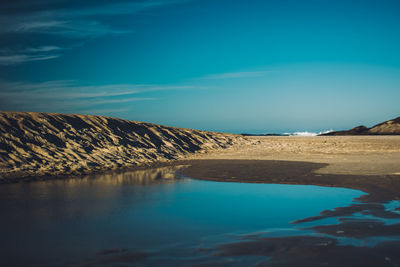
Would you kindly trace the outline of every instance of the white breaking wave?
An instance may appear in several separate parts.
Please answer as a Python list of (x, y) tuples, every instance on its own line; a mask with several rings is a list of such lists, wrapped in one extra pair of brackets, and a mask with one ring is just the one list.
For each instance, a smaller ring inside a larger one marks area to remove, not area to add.
[(292, 136), (315, 136), (318, 134), (314, 132), (303, 131), (305, 132), (296, 132), (292, 133)]
[(319, 132), (319, 134), (324, 134), (329, 133), (334, 131), (335, 130), (331, 129), (323, 132)]
[(295, 136), (316, 136), (322, 134), (328, 133), (334, 131), (331, 129), (329, 130), (316, 133), (318, 132), (310, 132), (306, 131), (300, 132), (289, 133), (285, 133), (282, 135)]

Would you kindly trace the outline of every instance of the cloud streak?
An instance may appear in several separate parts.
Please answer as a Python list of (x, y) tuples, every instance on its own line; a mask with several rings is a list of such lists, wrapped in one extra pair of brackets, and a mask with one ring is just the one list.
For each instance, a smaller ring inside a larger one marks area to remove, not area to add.
[(68, 80), (61, 80), (57, 81), (50, 81), (38, 83), (20, 82), (12, 82), (0, 81), (0, 96), (7, 96), (9, 97), (22, 95), (34, 98), (37, 97), (50, 99), (55, 98), (69, 99), (82, 98), (110, 97), (123, 96), (155, 91), (193, 89), (193, 86), (167, 86), (143, 84), (119, 84), (97, 85), (79, 85), (77, 82)]
[(34, 52), (32, 53), (39, 52), (46, 52), (62, 50), (63, 48), (56, 46), (42, 46), (40, 47), (36, 47), (26, 48), (26, 52)]
[(96, 5), (72, 8), (61, 8), (20, 14), (5, 15), (0, 21), (3, 26), (0, 28), (0, 32), (29, 33), (61, 35), (67, 37), (83, 38), (84, 37), (96, 37), (111, 34), (120, 34), (131, 33), (131, 30), (127, 30), (115, 29), (101, 22), (96, 16), (110, 16), (134, 14), (146, 10), (186, 2), (189, 0), (172, 0), (168, 1), (154, 0), (149, 1), (133, 2), (120, 2), (110, 4)]
[[(57, 36), (59, 42), (66, 38), (83, 41), (89, 38), (96, 38), (108, 35), (119, 35), (132, 33), (135, 30), (115, 28), (110, 24), (110, 20), (105, 22), (104, 17), (133, 14), (147, 10), (186, 2), (192, 0), (150, 0), (148, 1), (115, 1), (111, 2), (105, 1), (94, 1), (83, 3), (75, 2), (71, 4), (67, 1), (60, 1), (56, 3), (53, 1), (40, 1), (36, 4), (33, 2), (29, 4), (16, 2), (12, 4), (0, 3), (0, 9), (11, 10), (8, 12), (0, 12), (0, 38), (7, 38), (3, 35), (11, 34), (19, 36), (44, 35), (48, 35)], [(12, 51), (0, 54), (0, 65), (12, 65), (35, 61), (42, 61), (57, 58), (63, 54), (47, 54), (50, 52), (55, 52), (62, 49), (57, 46), (42, 45), (40, 48), (26, 48), (25, 51)]]
[(8, 50), (4, 50), (0, 51), (0, 65), (13, 65), (28, 62), (37, 61), (41, 61), (53, 59), (60, 57), (60, 53), (54, 54), (56, 51), (59, 52), (64, 49), (57, 46), (41, 46), (39, 47), (30, 47), (17, 51)]
[(43, 21), (34, 21), (22, 22), (14, 26), (14, 28), (9, 30), (18, 33), (34, 33), (38, 34), (59, 35), (64, 37), (73, 38), (97, 37), (105, 35), (114, 34), (122, 34), (129, 33), (132, 31), (124, 30), (120, 30), (114, 29), (97, 21), (85, 20), (74, 21), (72, 20), (51, 20), (47, 21), (45, 20)]
[(76, 113), (83, 114), (87, 114), (98, 115), (100, 114), (105, 115), (110, 114), (121, 113), (126, 112), (130, 110), (129, 108), (122, 108), (118, 109), (85, 109), (77, 110)]
[(158, 98), (148, 97), (144, 94), (154, 91), (169, 90), (182, 90), (194, 88), (190, 86), (170, 86), (154, 85), (132, 84), (85, 85), (79, 85), (74, 81), (51, 81), (39, 83), (21, 82), (12, 82), (0, 81), (0, 110), (24, 110), (54, 112), (75, 112), (81, 110), (124, 109), (128, 108), (132, 102), (145, 101), (154, 101)]
[(264, 76), (272, 72), (273, 71), (253, 71), (249, 72), (237, 72), (227, 73), (215, 74), (207, 75), (201, 78), (202, 79), (210, 80), (229, 79), (245, 78), (260, 77)]
[(60, 55), (37, 55), (19, 54), (12, 54), (8, 55), (0, 56), (0, 65), (13, 65), (21, 63), (36, 61), (40, 61), (52, 59), (60, 57)]

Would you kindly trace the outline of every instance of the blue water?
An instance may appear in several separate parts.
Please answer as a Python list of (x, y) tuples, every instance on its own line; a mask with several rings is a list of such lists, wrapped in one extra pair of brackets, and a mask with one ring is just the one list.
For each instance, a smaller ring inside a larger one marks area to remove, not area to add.
[[(94, 262), (100, 257), (95, 254), (104, 249), (121, 249), (128, 252), (146, 252), (149, 256), (144, 260), (130, 262), (129, 265), (147, 266), (170, 265), (177, 266), (208, 261), (206, 260), (214, 255), (206, 250), (218, 244), (235, 240), (243, 236), (255, 234), (278, 235), (300, 234), (304, 225), (298, 226), (290, 224), (291, 221), (317, 215), (324, 210), (347, 205), (364, 193), (355, 190), (312, 186), (289, 185), (250, 184), (201, 181), (177, 176), (173, 173), (180, 167), (167, 167), (163, 168), (115, 174), (108, 174), (83, 178), (8, 185), (0, 185), (0, 206), (2, 213), (0, 223), (0, 266), (58, 266)], [(238, 267), (258, 261), (257, 257), (238, 258)], [(306, 225), (320, 224), (320, 220)], [(110, 262), (118, 265), (122, 262)]]

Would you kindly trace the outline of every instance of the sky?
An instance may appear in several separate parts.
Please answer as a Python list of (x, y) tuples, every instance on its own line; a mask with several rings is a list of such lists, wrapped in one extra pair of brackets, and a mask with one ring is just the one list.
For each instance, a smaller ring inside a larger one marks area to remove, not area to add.
[(117, 0), (113, 1), (43, 0), (2, 0), (0, 4), (0, 110), (89, 114), (100, 115), (181, 127), (237, 133), (277, 133), (299, 131), (316, 131), (348, 129), (361, 124), (369, 126), (400, 116), (400, 1), (396, 0), (240, 0), (155, 0), (139, 1)]

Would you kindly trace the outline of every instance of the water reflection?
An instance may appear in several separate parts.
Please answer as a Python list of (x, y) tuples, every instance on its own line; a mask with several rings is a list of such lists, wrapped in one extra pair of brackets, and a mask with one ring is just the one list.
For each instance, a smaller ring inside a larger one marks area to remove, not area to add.
[[(269, 259), (260, 261), (258, 266), (400, 266), (400, 257), (398, 252), (400, 248), (400, 202), (394, 200), (387, 203), (383, 202), (361, 202), (322, 211), (319, 215), (293, 221), (292, 224), (303, 225), (305, 232), (295, 232), (294, 234), (278, 235), (268, 232), (261, 232), (237, 237), (236, 241), (223, 244), (215, 247), (216, 254), (222, 257), (242, 258), (248, 256), (263, 256)], [(318, 223), (311, 226), (305, 227), (309, 222)]]
[[(170, 166), (166, 167), (142, 170), (130, 171), (123, 173), (111, 173), (99, 175), (91, 175), (81, 178), (76, 178), (60, 180), (39, 181), (30, 183), (14, 184), (0, 186), (0, 193), (2, 201), (0, 201), (0, 209), (8, 212), (9, 221), (12, 225), (25, 224), (24, 218), (29, 218), (31, 223), (40, 223), (49, 220), (64, 220), (68, 218), (75, 218), (84, 216), (88, 217), (103, 214), (128, 205), (137, 205), (142, 202), (146, 202), (150, 192), (165, 192), (172, 188), (171, 184), (183, 180), (175, 173), (186, 166)], [(144, 190), (140, 190), (140, 186), (161, 185), (165, 186)], [(125, 194), (130, 191), (130, 197), (126, 199)]]
[[(63, 266), (80, 263), (84, 264), (139, 264), (153, 266), (184, 266), (188, 264), (211, 263), (226, 264), (233, 266), (251, 265), (266, 257), (258, 255), (237, 256), (233, 263), (230, 257), (215, 258), (215, 248), (217, 244), (231, 242), (250, 233), (266, 233), (270, 235), (283, 235), (306, 234), (310, 231), (289, 223), (300, 218), (314, 216), (323, 210), (351, 204), (351, 200), (363, 194), (359, 191), (339, 188), (328, 188), (313, 186), (264, 184), (221, 183), (188, 179), (179, 176), (175, 173), (186, 166), (173, 166), (153, 169), (132, 171), (124, 173), (112, 173), (75, 179), (59, 180), (0, 186), (0, 207), (2, 211), (2, 219), (0, 223), (0, 266), (19, 265)], [(320, 224), (320, 222), (309, 221), (308, 226)]]
[[(128, 171), (121, 173), (112, 173), (112, 172), (99, 175), (89, 175), (82, 178), (76, 179), (68, 179), (61, 181), (67, 185), (75, 185), (75, 186), (91, 184), (113, 186), (138, 185), (148, 185), (164, 183), (169, 182), (175, 182), (181, 179), (181, 177), (175, 174), (181, 169), (187, 167), (184, 165), (180, 165), (176, 166), (169, 166), (157, 168), (148, 169), (140, 170)], [(59, 183), (60, 181), (52, 181), (55, 183)]]

